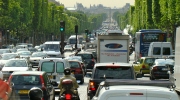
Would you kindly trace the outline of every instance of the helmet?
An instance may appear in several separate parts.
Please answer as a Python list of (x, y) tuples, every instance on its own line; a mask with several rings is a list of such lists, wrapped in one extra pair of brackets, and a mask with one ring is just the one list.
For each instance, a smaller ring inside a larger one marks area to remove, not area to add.
[(38, 87), (35, 87), (31, 88), (28, 95), (29, 95), (30, 100), (41, 100), (43, 95), (43, 91), (39, 88)]
[(71, 69), (69, 68), (65, 68), (64, 71), (65, 76), (66, 75), (70, 75), (71, 73)]
[(3, 80), (3, 74), (0, 70), (0, 79)]

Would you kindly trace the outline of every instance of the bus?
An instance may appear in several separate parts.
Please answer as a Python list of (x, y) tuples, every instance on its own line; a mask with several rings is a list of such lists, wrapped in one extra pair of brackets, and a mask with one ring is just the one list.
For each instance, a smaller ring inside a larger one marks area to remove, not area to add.
[(143, 57), (147, 57), (148, 56), (148, 52), (149, 46), (151, 42), (166, 42), (167, 40), (167, 35), (164, 31), (163, 33), (160, 29), (145, 29), (141, 30), (140, 29), (137, 33), (136, 31), (135, 38), (135, 60), (136, 62), (139, 58)]

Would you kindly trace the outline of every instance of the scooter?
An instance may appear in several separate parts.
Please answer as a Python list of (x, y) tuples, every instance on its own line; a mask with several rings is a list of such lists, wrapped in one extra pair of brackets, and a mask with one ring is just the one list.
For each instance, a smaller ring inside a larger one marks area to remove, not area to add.
[(73, 93), (71, 90), (73, 87), (73, 83), (71, 79), (66, 79), (62, 81), (62, 87), (67, 91), (65, 91), (60, 95), (59, 100), (79, 100), (79, 96)]

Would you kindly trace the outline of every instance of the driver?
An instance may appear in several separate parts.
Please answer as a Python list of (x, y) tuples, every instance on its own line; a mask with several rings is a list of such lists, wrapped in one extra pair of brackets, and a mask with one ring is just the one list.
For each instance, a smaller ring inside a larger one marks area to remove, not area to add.
[(75, 78), (70, 75), (71, 73), (71, 69), (69, 68), (65, 68), (64, 71), (65, 76), (60, 79), (60, 85), (59, 83), (58, 87), (60, 90), (60, 96), (65, 90), (66, 89), (62, 88), (62, 81), (65, 79), (71, 79), (73, 82), (73, 88), (71, 90), (74, 94), (78, 95), (77, 91), (74, 89), (77, 89), (79, 86), (76, 80), (76, 78)]

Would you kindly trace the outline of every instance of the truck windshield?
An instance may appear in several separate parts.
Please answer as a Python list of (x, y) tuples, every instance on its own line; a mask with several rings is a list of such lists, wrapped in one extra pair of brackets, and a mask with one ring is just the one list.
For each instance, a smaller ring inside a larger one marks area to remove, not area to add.
[(105, 67), (97, 67), (95, 73), (94, 78), (97, 79), (104, 79), (104, 75), (106, 75), (106, 79), (133, 79), (132, 75), (131, 71), (132, 72), (130, 67), (109, 67), (103, 66)]
[(44, 49), (46, 51), (59, 51), (60, 49), (60, 45), (58, 44), (45, 44)]
[(76, 39), (69, 39), (69, 44), (75, 44), (76, 43)]

